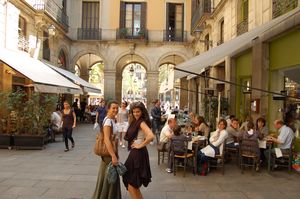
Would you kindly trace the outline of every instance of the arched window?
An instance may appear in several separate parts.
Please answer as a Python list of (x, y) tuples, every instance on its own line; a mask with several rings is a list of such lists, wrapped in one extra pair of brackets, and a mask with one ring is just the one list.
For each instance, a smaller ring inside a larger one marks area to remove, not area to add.
[(64, 51), (61, 49), (58, 56), (58, 66), (64, 68), (66, 68), (66, 57)]

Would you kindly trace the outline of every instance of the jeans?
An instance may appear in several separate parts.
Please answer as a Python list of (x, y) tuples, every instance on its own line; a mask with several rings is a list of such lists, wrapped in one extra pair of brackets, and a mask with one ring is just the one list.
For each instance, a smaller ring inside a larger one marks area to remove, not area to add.
[(68, 140), (69, 138), (72, 144), (73, 146), (74, 144), (74, 140), (72, 136), (72, 132), (73, 128), (65, 127), (63, 127), (63, 135), (65, 143), (66, 150), (67, 149), (69, 149), (68, 144)]
[(159, 133), (160, 127), (160, 121), (154, 120), (153, 119), (152, 126), (152, 131), (154, 134), (155, 136), (156, 134), (157, 143), (159, 143), (160, 131)]

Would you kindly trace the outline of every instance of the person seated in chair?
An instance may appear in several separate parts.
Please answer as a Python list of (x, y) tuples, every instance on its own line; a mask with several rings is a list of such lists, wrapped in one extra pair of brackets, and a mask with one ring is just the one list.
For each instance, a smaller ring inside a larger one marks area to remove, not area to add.
[[(269, 135), (267, 136), (267, 140), (277, 144), (278, 148), (281, 150), (282, 154), (288, 153), (292, 143), (295, 136), (293, 131), (290, 127), (286, 126), (282, 120), (275, 120), (274, 125), (275, 128), (279, 131), (279, 135), (277, 139), (275, 136)], [(264, 154), (267, 159), (269, 158), (268, 153), (269, 155), (269, 150), (270, 150), (272, 155), (275, 155), (275, 149), (268, 149), (268, 150), (265, 150)]]
[(162, 150), (167, 151), (169, 150), (169, 144), (168, 144), (170, 140), (173, 135), (173, 130), (177, 124), (177, 122), (175, 118), (170, 118), (167, 123), (167, 125), (163, 127), (160, 134), (160, 138), (159, 142), (157, 146), (158, 150)]
[(220, 119), (218, 123), (218, 127), (216, 131), (211, 133), (211, 135), (209, 141), (211, 143), (204, 148), (199, 151), (198, 150), (197, 157), (198, 173), (205, 176), (208, 171), (208, 162), (209, 158), (215, 158), (216, 155), (219, 155), (222, 150), (224, 146), (224, 142), (228, 136), (228, 134), (226, 130), (227, 124), (226, 120), (222, 119)]
[(235, 140), (236, 142), (239, 136), (240, 138), (241, 134), (241, 133), (239, 129), (239, 122), (237, 118), (233, 118), (231, 121), (231, 125), (226, 128), (226, 130), (228, 133), (228, 137), (226, 141), (226, 147), (231, 148), (237, 148), (238, 145), (235, 144)]
[[(255, 163), (256, 161), (256, 171), (259, 171), (259, 167), (260, 151), (258, 143), (258, 139), (261, 140), (263, 139), (263, 134), (259, 132), (254, 130), (254, 123), (251, 121), (250, 120), (247, 124), (247, 128), (248, 130), (243, 132), (240, 137), (240, 138), (242, 142), (241, 147), (242, 153), (245, 149), (246, 150), (250, 153), (256, 156)], [(245, 146), (244, 144), (245, 142)]]
[(186, 135), (181, 133), (181, 127), (177, 125), (174, 128), (173, 132), (174, 132), (173, 136), (171, 138), (172, 145), (168, 161), (168, 168), (165, 170), (169, 173), (172, 173), (173, 163), (173, 156), (176, 155), (183, 155), (185, 152), (185, 143), (186, 141), (190, 141), (192, 140), (191, 136), (186, 136)]

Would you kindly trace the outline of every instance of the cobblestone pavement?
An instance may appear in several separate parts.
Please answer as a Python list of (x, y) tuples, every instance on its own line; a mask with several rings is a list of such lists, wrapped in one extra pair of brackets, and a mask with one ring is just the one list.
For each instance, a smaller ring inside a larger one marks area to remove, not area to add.
[[(94, 191), (99, 165), (99, 157), (93, 154), (92, 149), (94, 142), (95, 134), (92, 129), (93, 124), (82, 124), (74, 130), (74, 137), (76, 144), (75, 148), (68, 152), (64, 152), (64, 144), (59, 136), (57, 142), (48, 144), (44, 150), (14, 150), (0, 149), (0, 199), (89, 199)], [(149, 146), (150, 159), (153, 178), (148, 187), (141, 189), (145, 199), (204, 199), (208, 198), (213, 199), (222, 199), (226, 198), (241, 199), (250, 199), (273, 198), (271, 199), (293, 198), (298, 199), (300, 194), (300, 175), (296, 173), (288, 174), (288, 171), (276, 171), (269, 174), (264, 170), (253, 175), (250, 170), (242, 174), (235, 164), (226, 165), (224, 177), (219, 170), (212, 170), (208, 176), (195, 176), (189, 171), (184, 179), (180, 170), (176, 175), (165, 173), (166, 163), (157, 166), (157, 154), (155, 146)], [(127, 150), (121, 148), (120, 151), (121, 162), (125, 160), (128, 154)], [(129, 199), (129, 196), (122, 183), (122, 198)]]

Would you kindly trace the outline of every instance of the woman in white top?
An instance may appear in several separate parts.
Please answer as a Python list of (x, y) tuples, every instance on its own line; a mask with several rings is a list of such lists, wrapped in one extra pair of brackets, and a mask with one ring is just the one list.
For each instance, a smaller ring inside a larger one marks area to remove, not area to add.
[(227, 124), (226, 120), (222, 119), (218, 122), (218, 127), (216, 131), (211, 133), (211, 135), (209, 141), (211, 143), (204, 148), (199, 151), (198, 152), (197, 156), (198, 164), (198, 168), (201, 168), (201, 175), (205, 173), (207, 172), (207, 164), (208, 160), (210, 157), (214, 159), (215, 155), (221, 154), (223, 150), (222, 150), (224, 146), (224, 142), (228, 136), (228, 134), (226, 130)]
[(123, 182), (129, 193), (132, 199), (142, 199), (143, 197), (139, 189), (143, 184), (146, 188), (151, 181), (151, 173), (148, 152), (146, 146), (154, 139), (154, 135), (150, 128), (150, 124), (151, 124), (148, 112), (143, 103), (141, 102), (136, 102), (131, 105), (130, 114), (132, 114), (129, 127), (124, 138), (128, 143), (128, 148), (130, 152), (125, 164), (127, 171), (123, 177)]
[(126, 109), (127, 105), (127, 103), (125, 100), (123, 103), (122, 101), (121, 108), (119, 110), (117, 117), (119, 135), (120, 147), (121, 145), (124, 149), (125, 148), (125, 144), (124, 144), (122, 135), (126, 133), (128, 126), (128, 110)]
[(108, 182), (107, 177), (107, 169), (110, 162), (115, 166), (119, 165), (118, 164), (119, 159), (118, 154), (118, 150), (115, 151), (113, 147), (113, 143), (111, 142), (115, 142), (116, 146), (118, 146), (117, 140), (115, 139), (110, 140), (111, 134), (112, 133), (114, 133), (112, 137), (116, 137), (117, 133), (117, 129), (115, 123), (115, 118), (118, 112), (118, 103), (115, 101), (110, 101), (108, 104), (107, 114), (105, 118), (104, 119), (103, 124), (104, 142), (110, 155), (111, 156), (105, 157), (101, 157), (101, 162), (97, 181), (95, 190), (92, 199), (121, 199), (121, 192), (119, 176), (117, 176), (117, 179), (115, 183), (111, 184)]

